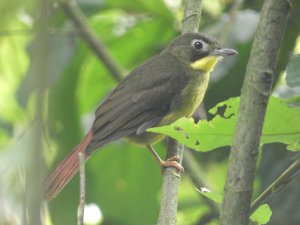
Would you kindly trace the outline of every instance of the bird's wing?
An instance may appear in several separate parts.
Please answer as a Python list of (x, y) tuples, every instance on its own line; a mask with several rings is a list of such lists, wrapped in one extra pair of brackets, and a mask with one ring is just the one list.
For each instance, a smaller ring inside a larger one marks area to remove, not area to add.
[(100, 105), (96, 112), (96, 118), (92, 127), (93, 133), (93, 139), (87, 151), (89, 152), (107, 143), (135, 133), (139, 134), (143, 133), (146, 129), (155, 125), (168, 113), (172, 102), (175, 96), (179, 95), (186, 82), (186, 78), (183, 70), (175, 58), (168, 57), (162, 61), (163, 53), (151, 59), (130, 74), (123, 80), (119, 84), (106, 100)]

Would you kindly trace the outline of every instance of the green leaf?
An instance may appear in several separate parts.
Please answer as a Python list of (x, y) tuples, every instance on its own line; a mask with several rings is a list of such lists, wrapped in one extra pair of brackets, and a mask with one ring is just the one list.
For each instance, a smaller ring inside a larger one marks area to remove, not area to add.
[(148, 131), (162, 133), (171, 137), (179, 141), (185, 145), (191, 148), (201, 151), (208, 151), (222, 146), (231, 145), (233, 139), (233, 135), (236, 122), (235, 116), (237, 112), (239, 100), (238, 98), (233, 98), (217, 105), (209, 111), (214, 114), (218, 109), (220, 107), (227, 105), (228, 110), (226, 110), (223, 116), (228, 119), (223, 119), (220, 115), (216, 115), (210, 122), (205, 120), (201, 121), (197, 124), (195, 124), (193, 119), (182, 118), (178, 120), (174, 123), (170, 125), (157, 128), (148, 129)]
[(289, 150), (292, 151), (299, 151), (300, 149), (300, 144), (298, 143), (294, 143), (287, 146), (288, 151)]
[(259, 224), (264, 224), (268, 223), (272, 214), (272, 212), (268, 204), (263, 204), (250, 216), (250, 220)]
[(300, 54), (293, 56), (291, 60), (287, 66), (286, 73), (287, 74), (286, 76), (287, 84), (291, 87), (293, 87), (300, 86)]
[(205, 188), (201, 188), (201, 190), (197, 189), (196, 190), (203, 195), (213, 201), (219, 204), (223, 203), (222, 202), (223, 196), (221, 194), (213, 192), (210, 190)]
[[(215, 115), (211, 121), (201, 121), (196, 125), (192, 119), (183, 118), (168, 126), (148, 129), (149, 131), (161, 133), (169, 136), (179, 141), (187, 146), (200, 151), (209, 151), (222, 146), (231, 146), (233, 142), (233, 136), (236, 124), (237, 116), (239, 105), (239, 98), (232, 98), (230, 99), (218, 104), (209, 111), (211, 113)], [(288, 149), (293, 150), (299, 150), (300, 132), (300, 128), (296, 125), (300, 123), (300, 112), (299, 108), (290, 107), (286, 101), (282, 99), (271, 96), (268, 106), (261, 139), (261, 144), (277, 142), (280, 142), (288, 145)]]
[(288, 102), (283, 99), (271, 97), (269, 103), (262, 133), (261, 142), (263, 144), (267, 143), (280, 142), (288, 145), (288, 150), (300, 150), (299, 146), (300, 142), (300, 127), (297, 125), (300, 124), (300, 109), (295, 107), (289, 107)]

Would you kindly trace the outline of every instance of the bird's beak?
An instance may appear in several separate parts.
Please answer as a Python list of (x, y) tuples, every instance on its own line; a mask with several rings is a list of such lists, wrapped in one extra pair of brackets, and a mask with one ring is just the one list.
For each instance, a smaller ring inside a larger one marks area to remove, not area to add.
[(217, 48), (213, 50), (210, 54), (210, 55), (221, 56), (233, 55), (237, 55), (239, 53), (236, 50), (227, 48)]

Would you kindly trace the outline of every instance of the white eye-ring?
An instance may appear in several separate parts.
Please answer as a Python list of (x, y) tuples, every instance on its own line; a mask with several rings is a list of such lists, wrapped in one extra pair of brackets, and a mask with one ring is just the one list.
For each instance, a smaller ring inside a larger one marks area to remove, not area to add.
[(191, 45), (193, 45), (191, 46), (198, 50), (200, 50), (206, 47), (207, 44), (203, 41), (199, 39), (194, 39), (196, 40), (193, 40)]

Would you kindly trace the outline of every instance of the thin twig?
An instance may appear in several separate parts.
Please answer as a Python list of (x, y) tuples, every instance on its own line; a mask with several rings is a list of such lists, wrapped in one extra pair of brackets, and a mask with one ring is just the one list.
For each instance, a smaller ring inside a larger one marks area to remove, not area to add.
[(266, 190), (253, 201), (251, 205), (250, 210), (251, 213), (255, 211), (258, 207), (268, 199), (271, 195), (280, 191), (290, 183), (300, 170), (300, 159), (298, 159), (283, 172)]
[(105, 45), (101, 42), (94, 31), (90, 26), (88, 23), (86, 18), (80, 9), (75, 1), (71, 0), (69, 1), (59, 1), (61, 6), (65, 13), (74, 23), (79, 30), (83, 38), (89, 46), (99, 58), (107, 68), (115, 79), (117, 81), (118, 81), (122, 78), (122, 74), (123, 74), (122, 70), (115, 62), (112, 57), (106, 49)]
[(85, 158), (82, 152), (80, 152), (79, 154), (80, 170), (79, 168), (80, 176), (80, 197), (78, 209), (78, 220), (77, 224), (79, 225), (83, 225), (84, 223), (84, 216), (85, 198)]

